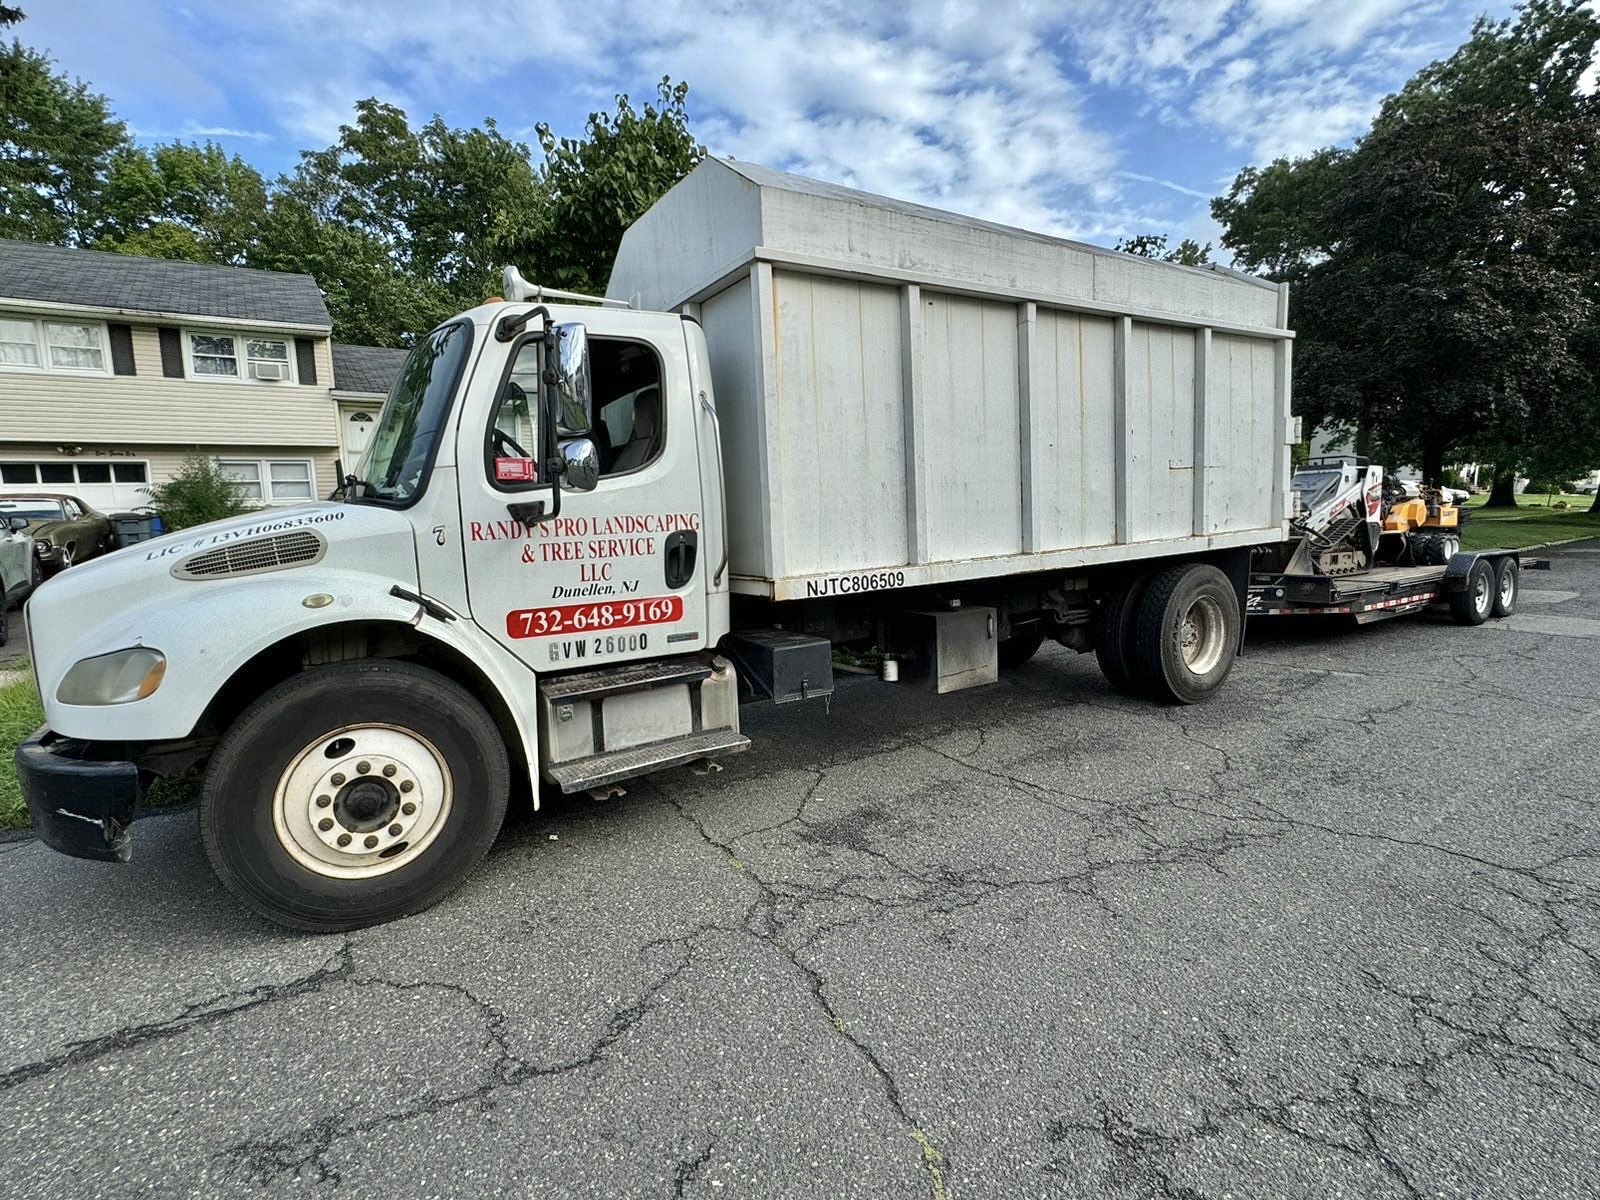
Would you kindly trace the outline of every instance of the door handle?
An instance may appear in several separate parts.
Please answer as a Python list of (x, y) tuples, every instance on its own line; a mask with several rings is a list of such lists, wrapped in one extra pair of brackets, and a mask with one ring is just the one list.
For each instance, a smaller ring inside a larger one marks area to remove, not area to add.
[(687, 584), (693, 577), (697, 555), (697, 532), (689, 530), (678, 530), (668, 535), (664, 548), (666, 586), (670, 589), (677, 589)]

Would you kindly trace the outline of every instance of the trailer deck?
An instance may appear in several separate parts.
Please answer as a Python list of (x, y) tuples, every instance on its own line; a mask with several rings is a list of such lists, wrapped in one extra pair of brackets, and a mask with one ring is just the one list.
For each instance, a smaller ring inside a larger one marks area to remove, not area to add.
[(1249, 617), (1346, 615), (1363, 624), (1418, 612), (1465, 589), (1473, 564), (1487, 560), (1497, 573), (1503, 560), (1515, 561), (1520, 569), (1549, 569), (1549, 560), (1525, 558), (1517, 551), (1487, 550), (1456, 553), (1447, 565), (1387, 566), (1341, 576), (1257, 573), (1251, 576), (1247, 607)]

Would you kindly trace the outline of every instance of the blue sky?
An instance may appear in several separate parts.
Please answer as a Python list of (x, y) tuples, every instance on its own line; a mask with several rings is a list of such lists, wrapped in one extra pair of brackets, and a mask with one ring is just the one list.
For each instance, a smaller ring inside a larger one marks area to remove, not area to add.
[(645, 97), (663, 73), (688, 82), (696, 133), (711, 150), (978, 216), (1102, 243), (1140, 231), (1213, 238), (1206, 203), (1245, 165), (1350, 139), (1363, 130), (1383, 95), (1466, 38), (1475, 14), (1506, 15), (1510, 4), (1470, 0), (1000, 0), (882, 5), (831, 0), (677, 3), (389, 3), (372, 0), (245, 0), (216, 4), (153, 0), (20, 0), (31, 16), (16, 32), (107, 94), (137, 135), (156, 140), (214, 138), (270, 173), (292, 168), (300, 149), (328, 145), (356, 99), (371, 95), (402, 105), (418, 124), (436, 111), (456, 125), (494, 116), (506, 133), (527, 141), (537, 120), (572, 133), (617, 90)]

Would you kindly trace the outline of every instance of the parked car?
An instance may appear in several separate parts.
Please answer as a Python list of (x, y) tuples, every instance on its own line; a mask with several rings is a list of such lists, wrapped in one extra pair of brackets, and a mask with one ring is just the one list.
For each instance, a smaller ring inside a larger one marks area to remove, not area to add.
[(4, 646), (9, 638), (8, 611), (13, 604), (20, 604), (42, 580), (42, 567), (34, 547), (36, 542), (27, 531), (28, 522), (25, 517), (13, 514), (0, 522), (0, 646)]
[(19, 515), (28, 519), (27, 531), (33, 539), (37, 560), (46, 574), (61, 570), (116, 548), (114, 526), (110, 519), (75, 497), (62, 494), (44, 494), (34, 495), (0, 494), (0, 519)]

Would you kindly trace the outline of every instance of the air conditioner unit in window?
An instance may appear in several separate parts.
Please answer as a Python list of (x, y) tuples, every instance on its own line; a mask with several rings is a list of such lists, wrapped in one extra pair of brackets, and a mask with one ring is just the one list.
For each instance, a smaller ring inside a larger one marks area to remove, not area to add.
[(249, 364), (252, 377), (258, 380), (271, 381), (282, 381), (290, 379), (288, 363), (274, 362), (253, 361)]

